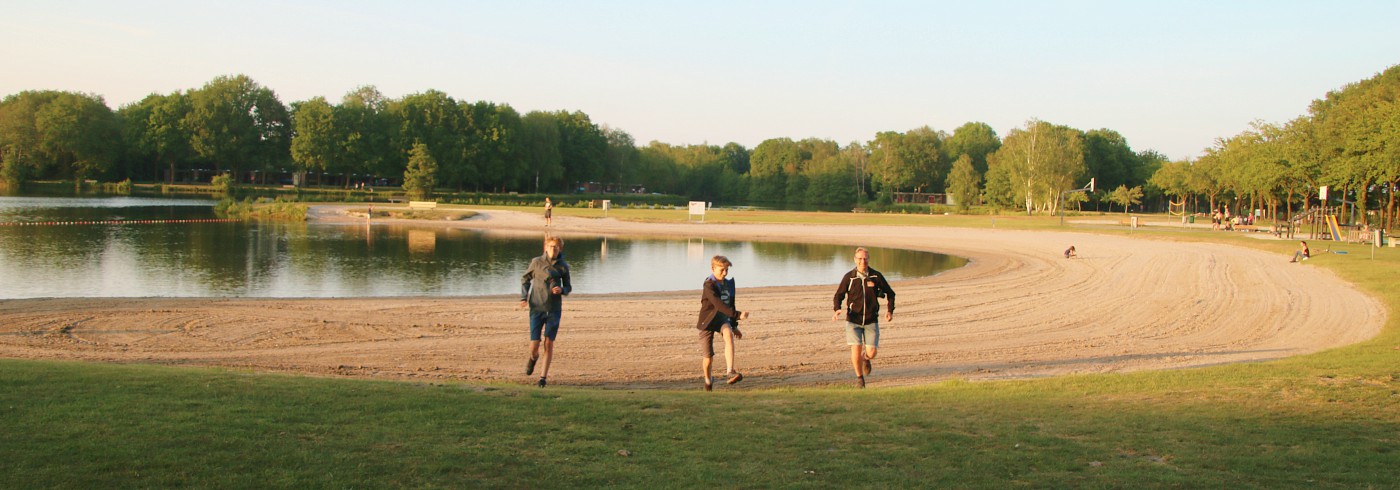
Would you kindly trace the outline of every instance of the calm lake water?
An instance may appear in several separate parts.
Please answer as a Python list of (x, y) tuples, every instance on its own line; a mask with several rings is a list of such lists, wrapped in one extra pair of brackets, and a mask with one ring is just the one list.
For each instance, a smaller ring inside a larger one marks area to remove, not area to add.
[[(519, 278), (530, 258), (540, 255), (542, 236), (506, 235), (470, 230), (388, 225), (277, 224), (273, 223), (185, 223), (159, 224), (0, 226), (0, 299), (48, 297), (314, 297), (463, 296), (519, 294)], [(831, 284), (852, 267), (850, 246), (729, 241), (565, 237), (565, 255), (572, 268), (575, 293), (608, 293), (697, 289), (709, 272), (709, 257), (726, 254), (734, 263), (731, 273), (741, 287)], [(214, 219), (211, 201), (150, 198), (37, 198), (0, 196), (0, 224), (27, 221)], [(924, 252), (871, 248), (871, 265), (894, 279), (924, 277), (964, 265), (965, 259)]]

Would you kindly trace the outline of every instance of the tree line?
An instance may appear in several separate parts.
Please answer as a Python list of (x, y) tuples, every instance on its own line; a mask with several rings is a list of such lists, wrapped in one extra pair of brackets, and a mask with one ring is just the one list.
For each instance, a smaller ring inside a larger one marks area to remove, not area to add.
[[(1334, 90), (1309, 105), (1307, 113), (1281, 125), (1257, 121), (1238, 135), (1220, 138), (1196, 160), (1167, 163), (1149, 182), (1166, 194), (1196, 207), (1206, 202), (1210, 209), (1264, 210), (1268, 217), (1291, 216), (1299, 209), (1319, 205), (1335, 207), (1346, 222), (1373, 225), (1393, 230), (1397, 212), (1396, 193), (1400, 185), (1400, 64), (1371, 77)], [(1320, 201), (1320, 188), (1326, 186), (1330, 189), (1328, 202)]]
[[(573, 192), (590, 181), (622, 192), (643, 190), (727, 203), (784, 203), (851, 207), (895, 192), (958, 193), (957, 202), (972, 204), (983, 200), (1019, 209), (1022, 195), (1027, 212), (1054, 209), (1060, 186), (1094, 172), (1102, 182), (1141, 185), (1144, 164), (1156, 161), (1133, 152), (1122, 137), (1109, 129), (1084, 132), (1033, 121), (1010, 135), (1004, 143), (987, 123), (970, 122), (949, 133), (926, 127), (877, 133), (873, 140), (842, 145), (831, 140), (772, 138), (751, 149), (737, 143), (721, 145), (675, 145), (654, 141), (640, 147), (626, 131), (597, 124), (581, 111), (535, 111), (522, 115), (506, 104), (458, 100), (434, 89), (391, 100), (370, 86), (356, 88), (334, 103), (321, 97), (284, 104), (273, 91), (242, 75), (217, 77), (200, 88), (150, 96), (112, 111), (98, 95), (53, 91), (25, 91), (0, 100), (0, 179), (15, 186), (30, 180), (85, 180), (172, 182), (230, 174), (234, 183), (265, 183), (269, 175), (291, 170), (301, 183), (325, 184), (328, 173), (340, 187), (379, 179), (419, 182), (445, 189), (496, 192)], [(424, 162), (433, 170), (424, 176)]]
[[(349, 92), (335, 103), (320, 96), (284, 105), (273, 91), (242, 75), (217, 77), (200, 88), (150, 96), (112, 111), (98, 95), (30, 90), (0, 100), (0, 180), (13, 184), (42, 179), (168, 181), (228, 174), (237, 182), (265, 182), (267, 174), (292, 169), (304, 183), (352, 185), (358, 181), (384, 179), (463, 191), (555, 193), (600, 190), (657, 192), (722, 203), (780, 203), (849, 207), (890, 203), (896, 193), (945, 194), (963, 208), (978, 204), (1028, 213), (1056, 213), (1064, 206), (1110, 210), (1167, 210), (1169, 202), (1194, 211), (1231, 206), (1291, 215), (1319, 185), (1331, 185), (1358, 210), (1383, 209), (1385, 223), (1394, 222), (1396, 173), (1396, 67), (1371, 79), (1352, 84), (1313, 103), (1308, 115), (1282, 126), (1259, 123), (1240, 135), (1220, 139), (1198, 159), (1172, 162), (1153, 150), (1134, 151), (1122, 135), (1110, 129), (1083, 130), (1034, 119), (1000, 137), (988, 124), (970, 121), (949, 133), (928, 127), (876, 133), (869, 141), (771, 138), (750, 149), (738, 144), (676, 145), (654, 141), (639, 146), (626, 131), (597, 124), (581, 111), (533, 111), (522, 115), (505, 103), (459, 100), (434, 89), (391, 100), (369, 85)], [(1073, 193), (1093, 178), (1097, 193)]]

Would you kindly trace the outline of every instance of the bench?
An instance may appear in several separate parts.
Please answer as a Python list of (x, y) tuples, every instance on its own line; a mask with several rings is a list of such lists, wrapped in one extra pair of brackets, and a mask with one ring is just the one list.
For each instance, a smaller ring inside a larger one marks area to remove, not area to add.
[(436, 201), (409, 201), (408, 206), (410, 210), (429, 210), (434, 209), (438, 206)]

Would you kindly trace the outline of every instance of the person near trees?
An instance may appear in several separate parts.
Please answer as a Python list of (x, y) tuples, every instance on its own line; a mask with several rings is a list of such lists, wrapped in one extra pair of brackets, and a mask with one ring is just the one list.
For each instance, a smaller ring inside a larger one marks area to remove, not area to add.
[(544, 205), (545, 211), (544, 210), (545, 225), (548, 226), (552, 225), (552, 211), (554, 207), (550, 198), (546, 196)]

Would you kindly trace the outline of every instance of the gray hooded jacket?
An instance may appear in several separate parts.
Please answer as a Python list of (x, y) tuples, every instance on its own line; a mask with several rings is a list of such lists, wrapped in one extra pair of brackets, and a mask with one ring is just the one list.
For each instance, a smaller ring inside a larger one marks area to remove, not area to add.
[[(531, 312), (554, 312), (562, 310), (562, 296), (570, 294), (572, 288), (569, 267), (561, 253), (552, 261), (544, 256), (537, 257), (532, 260), (522, 278), (521, 301), (527, 301)], [(551, 289), (555, 286), (561, 287), (561, 294), (553, 294)]]

